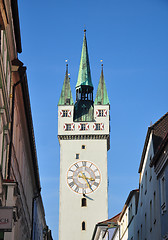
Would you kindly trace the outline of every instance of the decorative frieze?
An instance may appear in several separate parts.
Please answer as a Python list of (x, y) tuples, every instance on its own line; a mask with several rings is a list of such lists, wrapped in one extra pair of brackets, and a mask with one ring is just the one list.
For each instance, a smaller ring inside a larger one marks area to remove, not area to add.
[(109, 139), (109, 135), (105, 135), (101, 134), (102, 135), (58, 135), (58, 139), (61, 140), (81, 140), (86, 139), (84, 140), (91, 139)]

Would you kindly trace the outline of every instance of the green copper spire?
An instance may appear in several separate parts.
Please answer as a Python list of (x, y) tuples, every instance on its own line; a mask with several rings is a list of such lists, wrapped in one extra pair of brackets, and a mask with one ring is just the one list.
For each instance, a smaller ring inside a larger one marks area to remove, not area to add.
[(73, 101), (71, 89), (70, 84), (70, 80), (68, 74), (68, 63), (66, 66), (66, 72), (64, 81), (62, 89), (60, 98), (58, 103), (58, 107), (60, 105), (73, 105)]
[(87, 46), (86, 35), (86, 30), (84, 30), (84, 37), (82, 51), (81, 57), (79, 70), (77, 84), (76, 83), (76, 88), (77, 88), (82, 85), (83, 86), (88, 86), (93, 87), (92, 81), (91, 78), (90, 68), (88, 52)]
[(100, 78), (97, 92), (96, 97), (94, 103), (96, 105), (105, 105), (110, 104), (109, 101), (109, 100), (106, 87), (104, 78), (103, 69), (103, 63), (102, 65), (102, 69)]

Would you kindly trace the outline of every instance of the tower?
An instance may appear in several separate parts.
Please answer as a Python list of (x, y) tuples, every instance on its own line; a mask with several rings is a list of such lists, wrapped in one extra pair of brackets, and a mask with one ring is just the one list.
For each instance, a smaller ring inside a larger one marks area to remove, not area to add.
[(89, 60), (86, 37), (86, 33), (84, 30), (84, 37), (78, 77), (76, 87), (76, 100), (74, 105), (70, 85), (70, 80), (68, 76), (68, 65), (66, 68), (66, 72), (62, 90), (58, 105), (58, 137), (60, 145), (60, 194), (59, 217), (59, 240), (65, 240), (69, 239), (80, 240), (90, 240), (96, 223), (108, 218), (108, 201), (107, 178), (107, 152), (110, 148), (109, 139), (109, 110), (110, 106), (103, 74), (103, 65), (102, 69), (95, 101), (93, 101), (93, 86), (91, 76)]

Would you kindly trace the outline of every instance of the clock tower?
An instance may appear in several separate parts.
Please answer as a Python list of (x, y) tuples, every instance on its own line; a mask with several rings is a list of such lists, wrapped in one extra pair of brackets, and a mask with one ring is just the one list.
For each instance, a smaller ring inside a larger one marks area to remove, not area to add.
[(86, 37), (86, 31), (84, 31), (84, 38), (77, 82), (76, 87), (76, 99), (75, 104), (73, 101), (68, 73), (68, 64), (66, 67), (66, 72), (61, 94), (58, 105), (58, 137), (60, 145), (60, 183), (59, 220), (59, 240), (65, 240), (69, 239), (78, 240), (90, 240), (96, 223), (108, 218), (108, 211), (107, 156), (107, 152), (110, 148), (109, 127), (109, 112), (110, 106), (103, 74), (103, 64), (97, 92), (95, 100), (93, 100), (93, 86), (91, 76), (89, 60)]

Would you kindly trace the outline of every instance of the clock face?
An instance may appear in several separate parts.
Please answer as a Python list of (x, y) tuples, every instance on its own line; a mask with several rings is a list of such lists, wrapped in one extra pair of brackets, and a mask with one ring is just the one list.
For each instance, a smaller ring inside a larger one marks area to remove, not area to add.
[(101, 178), (100, 170), (91, 162), (87, 161), (79, 161), (75, 163), (69, 168), (69, 169), (67, 173), (67, 182), (69, 187), (75, 192), (79, 194), (88, 194), (93, 192), (97, 189), (100, 184)]

